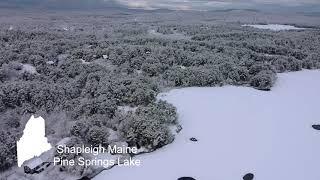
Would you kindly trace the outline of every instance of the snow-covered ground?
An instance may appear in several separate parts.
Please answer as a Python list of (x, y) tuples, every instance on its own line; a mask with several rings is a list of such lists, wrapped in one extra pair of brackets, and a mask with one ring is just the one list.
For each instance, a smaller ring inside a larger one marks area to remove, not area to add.
[(36, 68), (33, 66), (29, 64), (22, 64), (22, 72), (27, 72), (31, 74), (37, 74)]
[(252, 24), (246, 24), (241, 26), (247, 27), (251, 27), (260, 29), (264, 29), (276, 31), (289, 30), (302, 30), (306, 28), (300, 28), (290, 25), (273, 24), (262, 25)]
[[(215, 88), (188, 88), (171, 91), (160, 96), (177, 107), (183, 129), (173, 143), (155, 152), (135, 157), (142, 160), (142, 167), (115, 167), (98, 175), (94, 180), (122, 180), (126, 179), (143, 180), (174, 180), (182, 176), (190, 176), (200, 180), (233, 180), (242, 179), (243, 175), (250, 172), (255, 174), (255, 180), (320, 180), (319, 168), (320, 156), (320, 132), (311, 128), (312, 123), (320, 123), (319, 109), (320, 105), (320, 71), (305, 71), (300, 72), (280, 74), (276, 86), (270, 91), (259, 91), (251, 88), (230, 86)], [(199, 142), (190, 142), (191, 137), (197, 138)]]

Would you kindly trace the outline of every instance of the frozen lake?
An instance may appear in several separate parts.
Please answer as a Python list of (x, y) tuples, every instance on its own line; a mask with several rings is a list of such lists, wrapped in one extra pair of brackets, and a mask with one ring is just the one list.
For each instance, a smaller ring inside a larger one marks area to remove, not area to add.
[(264, 29), (276, 31), (291, 30), (303, 30), (306, 28), (300, 28), (290, 25), (273, 24), (262, 25), (250, 24), (246, 24), (241, 26), (247, 27), (251, 27), (260, 29)]
[[(320, 90), (320, 71), (303, 71), (299, 72), (280, 74), (275, 87), (269, 92), (256, 90), (251, 88), (230, 86), (215, 88), (189, 88), (173, 90), (160, 96), (177, 107), (183, 129), (173, 143), (151, 154), (146, 154), (136, 157), (142, 160), (142, 167), (116, 167), (97, 176), (94, 180), (117, 179), (151, 180), (174, 180), (183, 176), (190, 176), (200, 180), (239, 180), (247, 173), (255, 173), (255, 179), (262, 180), (319, 180), (320, 144), (320, 132), (310, 128), (314, 124), (319, 124)], [(190, 142), (191, 137), (197, 138), (199, 142)]]

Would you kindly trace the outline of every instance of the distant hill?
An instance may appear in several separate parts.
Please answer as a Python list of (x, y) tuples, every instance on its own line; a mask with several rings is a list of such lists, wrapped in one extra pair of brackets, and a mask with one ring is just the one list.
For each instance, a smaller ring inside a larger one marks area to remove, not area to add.
[(254, 9), (223, 9), (219, 10), (214, 10), (211, 12), (228, 12), (239, 11), (243, 11), (256, 12), (260, 12), (260, 10)]

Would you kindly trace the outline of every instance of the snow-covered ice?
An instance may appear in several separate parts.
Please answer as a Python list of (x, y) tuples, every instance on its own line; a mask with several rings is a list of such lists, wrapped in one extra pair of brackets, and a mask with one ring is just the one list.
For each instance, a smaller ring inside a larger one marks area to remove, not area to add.
[(306, 28), (300, 28), (290, 25), (273, 24), (260, 25), (256, 24), (246, 24), (241, 26), (247, 27), (251, 27), (260, 29), (264, 29), (276, 31), (291, 30), (303, 30)]
[[(320, 90), (320, 71), (309, 71), (305, 70), (300, 72), (280, 74), (277, 82), (272, 91), (260, 91), (246, 87), (237, 87), (229, 86), (214, 88), (189, 88), (173, 90), (160, 97), (168, 101), (177, 107), (183, 129), (173, 143), (152, 153), (136, 156), (143, 162), (141, 167), (115, 167), (98, 175), (95, 180), (109, 179), (114, 180), (118, 179), (153, 180), (173, 180), (183, 176), (190, 176), (200, 180), (231, 180), (240, 179), (247, 173), (254, 173), (256, 178), (260, 180), (319, 180), (320, 144), (320, 132), (310, 128), (313, 123), (319, 124)], [(190, 142), (191, 137), (197, 138), (199, 142)]]
[(31, 117), (27, 123), (23, 132), (23, 135), (17, 143), (17, 151), (18, 165), (20, 168), (22, 164), (26, 161), (35, 157), (39, 156), (43, 153), (51, 149), (51, 145), (48, 142), (46, 137), (45, 136), (45, 120), (41, 117), (36, 118), (32, 115)]

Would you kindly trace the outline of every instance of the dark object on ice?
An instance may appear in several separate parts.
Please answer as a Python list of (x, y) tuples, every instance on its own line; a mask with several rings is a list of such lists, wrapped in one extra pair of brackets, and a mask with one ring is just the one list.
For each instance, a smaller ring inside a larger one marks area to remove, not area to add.
[(312, 125), (312, 128), (316, 130), (320, 130), (320, 125)]
[(90, 180), (92, 179), (86, 176), (84, 177), (83, 177), (77, 180)]
[(191, 141), (195, 142), (199, 141), (195, 138), (194, 137), (190, 138)]
[(28, 166), (24, 166), (24, 172), (27, 174), (34, 174), (34, 171), (30, 168)]
[(181, 125), (178, 125), (176, 131), (176, 133), (178, 133), (183, 129)]
[(38, 174), (42, 172), (53, 163), (49, 162), (42, 162), (42, 163), (32, 169), (29, 167), (28, 166), (24, 166), (24, 172), (27, 174)]
[(243, 180), (253, 180), (254, 179), (254, 175), (255, 174), (250, 173), (246, 174), (243, 178)]
[(190, 177), (182, 177), (178, 178), (178, 180), (196, 180), (194, 178)]

